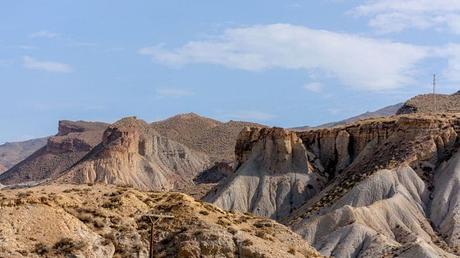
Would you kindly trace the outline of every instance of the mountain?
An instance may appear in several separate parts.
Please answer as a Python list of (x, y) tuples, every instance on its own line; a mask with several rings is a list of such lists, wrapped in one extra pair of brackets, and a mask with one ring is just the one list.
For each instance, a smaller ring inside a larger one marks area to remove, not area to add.
[[(155, 223), (153, 235), (155, 257), (177, 257), (181, 258), (208, 257), (321, 257), (307, 242), (284, 226), (268, 219), (245, 214), (228, 212), (206, 203), (197, 201), (185, 194), (169, 192), (145, 192), (125, 187), (118, 187), (102, 185), (49, 185), (25, 189), (2, 191), (0, 201), (0, 234), (2, 239), (0, 251), (0, 257), (148, 257), (151, 238), (151, 224)], [(171, 218), (158, 219), (150, 215), (163, 215)]]
[[(275, 218), (302, 236), (323, 255), (338, 257), (454, 257), (460, 254), (460, 200), (458, 196), (460, 184), (460, 156), (458, 152), (460, 140), (460, 117), (455, 114), (431, 115), (427, 114), (413, 114), (362, 120), (348, 125), (300, 132), (291, 132), (279, 129), (268, 129), (269, 133), (242, 133), (237, 146), (239, 164), (234, 176), (223, 182), (212, 191), (208, 200), (220, 207), (243, 212), (247, 211)], [(293, 179), (293, 170), (298, 177)], [(257, 132), (259, 128), (248, 131)]]
[(78, 121), (74, 122), (70, 121), (60, 121), (57, 135), (48, 138), (45, 146), (36, 151), (28, 157), (5, 172), (0, 175), (0, 183), (7, 184), (13, 184), (31, 182), (36, 182), (52, 178), (58, 175), (69, 168), (88, 153), (95, 146), (99, 143), (102, 138), (102, 134), (108, 125), (104, 123)]
[(102, 142), (98, 145), (82, 159), (61, 175), (58, 182), (81, 183), (102, 183), (133, 186), (140, 189), (151, 190), (169, 190), (184, 187), (193, 183), (193, 179), (197, 174), (210, 166), (209, 157), (205, 154), (191, 149), (166, 137), (159, 135), (149, 124), (130, 116), (121, 120), (108, 127), (103, 134)]
[(191, 148), (207, 154), (213, 162), (226, 161), (233, 161), (234, 157), (234, 146), (239, 133), (245, 126), (250, 126), (265, 127), (256, 123), (236, 121), (222, 122), (208, 118), (192, 113), (187, 114), (181, 114), (162, 121), (152, 123), (153, 128), (160, 134), (168, 138), (185, 145)]
[(460, 112), (460, 91), (450, 95), (446, 94), (429, 94), (419, 95), (412, 98), (405, 102), (403, 106), (398, 110), (397, 114), (422, 113), (430, 113), (434, 112), (443, 113), (456, 113)]
[(47, 138), (39, 138), (35, 139), (21, 142), (6, 143), (0, 146), (0, 174), (13, 166), (29, 156), (34, 152), (43, 147), (47, 143)]
[(395, 115), (402, 106), (403, 108), (403, 103), (399, 103), (393, 105), (387, 106), (378, 110), (370, 112), (369, 111), (356, 116), (351, 117), (340, 121), (327, 123), (317, 126), (313, 127), (309, 126), (305, 126), (292, 128), (289, 128), (294, 131), (303, 131), (311, 129), (315, 129), (333, 127), (348, 124), (364, 119), (372, 118), (385, 117), (393, 115)]

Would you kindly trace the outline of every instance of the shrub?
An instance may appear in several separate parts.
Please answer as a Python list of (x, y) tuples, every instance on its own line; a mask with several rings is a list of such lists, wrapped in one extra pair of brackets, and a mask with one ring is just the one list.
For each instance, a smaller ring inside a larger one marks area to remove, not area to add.
[(64, 238), (54, 244), (53, 249), (58, 253), (72, 253), (73, 251), (80, 250), (85, 247), (85, 243), (81, 241), (79, 242), (74, 242), (74, 240), (70, 238)]
[(39, 255), (42, 256), (47, 253), (49, 252), (49, 250), (47, 246), (45, 244), (41, 243), (37, 243), (35, 246), (34, 252)]

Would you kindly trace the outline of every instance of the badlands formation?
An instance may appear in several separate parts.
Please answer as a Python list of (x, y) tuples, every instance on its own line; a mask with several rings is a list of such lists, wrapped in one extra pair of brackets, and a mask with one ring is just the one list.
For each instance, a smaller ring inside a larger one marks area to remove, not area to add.
[[(436, 113), (420, 112), (423, 108), (407, 109), (418, 102), (412, 99), (404, 104), (395, 115), (387, 114), (383, 117), (366, 119), (329, 128), (290, 131), (282, 128), (268, 128), (255, 124), (239, 122), (224, 123), (190, 114), (182, 115), (150, 124), (132, 117), (110, 124), (61, 121), (58, 135), (49, 138), (45, 146), (1, 175), (0, 217), (0, 257), (147, 257), (150, 232), (148, 214), (166, 214), (175, 218), (161, 220), (154, 232), (156, 257), (338, 257), (458, 257), (460, 253), (460, 152), (460, 115), (453, 112)], [(190, 194), (203, 200), (196, 200), (185, 194)]]
[(360, 121), (346, 126), (293, 133), (282, 129), (247, 129), (242, 132), (236, 148), (238, 166), (234, 175), (208, 194), (205, 200), (226, 209), (253, 213), (274, 218), (287, 225), (305, 239), (323, 255), (337, 257), (456, 257), (460, 252), (460, 200), (459, 196), (460, 157), (457, 153), (460, 129), (460, 116), (452, 114), (423, 115), (414, 114)]

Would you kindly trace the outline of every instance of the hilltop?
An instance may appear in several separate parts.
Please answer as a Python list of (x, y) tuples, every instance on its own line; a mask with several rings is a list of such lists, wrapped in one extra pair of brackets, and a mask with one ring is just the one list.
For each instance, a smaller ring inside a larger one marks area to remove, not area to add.
[(189, 113), (187, 114), (180, 114), (162, 121), (152, 123), (153, 128), (162, 135), (192, 148), (207, 154), (214, 161), (232, 161), (234, 158), (234, 146), (239, 132), (246, 126), (250, 126), (265, 127), (262, 125), (250, 122), (236, 121), (222, 122), (212, 119), (200, 116), (194, 113)]
[(307, 242), (284, 226), (267, 219), (246, 214), (224, 211), (212, 205), (198, 201), (184, 194), (171, 192), (144, 192), (130, 188), (99, 185), (50, 185), (18, 190), (4, 190), (0, 192), (0, 239), (0, 257), (92, 257), (96, 258), (111, 257), (148, 257), (151, 224), (148, 214), (161, 214), (174, 217), (157, 221), (154, 233), (156, 257), (321, 257)]
[(47, 143), (47, 138), (37, 138), (39, 139), (34, 139), (26, 141), (18, 142), (7, 143), (0, 145), (0, 174), (5, 171), (12, 167), (29, 156), (34, 152), (43, 147)]

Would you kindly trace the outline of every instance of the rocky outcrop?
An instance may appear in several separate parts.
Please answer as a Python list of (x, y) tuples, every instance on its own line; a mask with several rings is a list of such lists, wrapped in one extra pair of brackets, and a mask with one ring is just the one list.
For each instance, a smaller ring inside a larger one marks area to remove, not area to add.
[(142, 189), (151, 190), (167, 190), (193, 183), (192, 179), (200, 172), (206, 169), (209, 165), (209, 158), (204, 154), (191, 150), (183, 145), (161, 136), (145, 122), (132, 117), (123, 119), (112, 125), (104, 132), (102, 143), (95, 148), (85, 157), (64, 174), (58, 181), (77, 183), (90, 183), (101, 182), (110, 184), (129, 185)]
[(225, 209), (249, 212), (273, 218), (279, 218), (287, 215), (294, 209), (316, 194), (322, 187), (323, 179), (319, 174), (314, 172), (309, 160), (307, 151), (301, 140), (295, 133), (279, 128), (245, 128), (240, 134), (235, 148), (237, 167), (236, 172), (204, 199)]
[(30, 182), (35, 182), (55, 178), (72, 166), (88, 153), (93, 148), (100, 143), (104, 131), (108, 125), (104, 123), (79, 121), (75, 122), (67, 121), (60, 121), (57, 136), (49, 137), (45, 146), (41, 148), (0, 176), (0, 182), (6, 184), (16, 184)]
[[(363, 121), (349, 126), (324, 130), (300, 133), (307, 147), (317, 154), (330, 180), (326, 187), (288, 217), (282, 220), (303, 236), (324, 255), (342, 257), (363, 257), (392, 255), (422, 257), (430, 257), (451, 256), (459, 251), (455, 237), (458, 226), (456, 204), (457, 153), (459, 140), (460, 118), (455, 115), (429, 116), (410, 115), (383, 119)], [(344, 169), (337, 169), (338, 165), (349, 163)], [(321, 139), (317, 135), (328, 135), (327, 139)], [(342, 162), (350, 157), (350, 162)], [(348, 144), (348, 148), (342, 147)]]
[[(364, 120), (346, 126), (294, 133), (281, 129), (247, 129), (242, 131), (236, 145), (237, 169), (235, 175), (219, 186), (205, 199), (223, 208), (251, 212), (273, 218), (285, 223), (305, 238), (325, 256), (344, 257), (406, 256), (415, 257), (452, 257), (458, 253), (458, 211), (456, 204), (458, 200), (456, 151), (459, 147), (460, 117), (454, 114), (439, 115), (410, 115)], [(293, 177), (290, 171), (298, 171), (294, 175), (302, 180), (302, 185), (311, 188), (311, 192), (302, 192), (292, 184)]]

